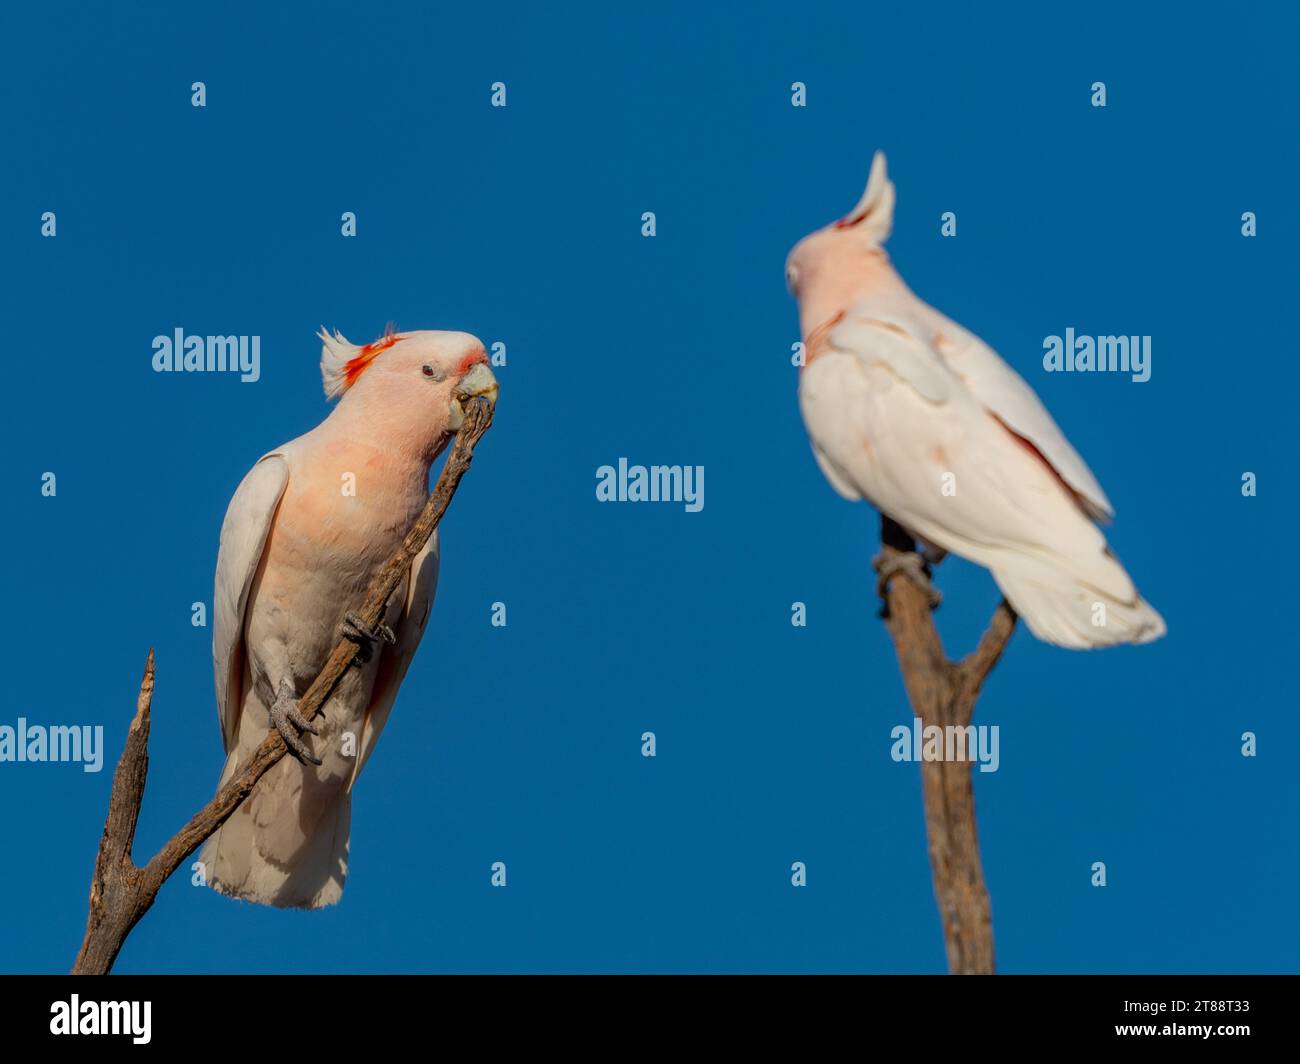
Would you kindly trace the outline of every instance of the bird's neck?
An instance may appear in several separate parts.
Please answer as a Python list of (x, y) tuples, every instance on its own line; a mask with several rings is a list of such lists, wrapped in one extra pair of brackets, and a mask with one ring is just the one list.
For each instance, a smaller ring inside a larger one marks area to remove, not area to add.
[(855, 253), (851, 261), (832, 260), (822, 264), (815, 276), (800, 294), (800, 319), (801, 327), (806, 343), (818, 328), (842, 313), (868, 293), (887, 293), (902, 283), (884, 251), (877, 248), (869, 252)]
[(345, 394), (325, 422), (331, 434), (346, 440), (349, 448), (383, 456), (385, 466), (397, 477), (414, 477), (426, 483), (430, 467), (449, 442), (451, 435), (443, 426), (430, 424), (426, 419), (385, 416), (384, 411), (372, 409), (373, 405), (360, 400), (364, 397)]
[(852, 306), (868, 295), (886, 298), (892, 295), (905, 293), (906, 289), (883, 250), (876, 249), (870, 253), (855, 257), (852, 263), (835, 262), (826, 264), (799, 295), (800, 324), (808, 363), (817, 356), (831, 328), (840, 321)]

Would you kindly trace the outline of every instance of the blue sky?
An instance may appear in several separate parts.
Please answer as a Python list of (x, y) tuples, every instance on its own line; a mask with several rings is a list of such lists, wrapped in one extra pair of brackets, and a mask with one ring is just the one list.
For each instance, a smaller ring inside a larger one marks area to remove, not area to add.
[[(1299, 731), (1289, 659), (1297, 594), (1294, 316), (1297, 159), (1290, 17), (1092, 4), (1075, 15), (1019, 8), (768, 3), (718, 6), (403, 5), (8, 10), (0, 40), (6, 161), (0, 181), (0, 327), (7, 363), (2, 586), (12, 655), (0, 722), (103, 724), (109, 764), (97, 775), (70, 765), (0, 764), (0, 970), (66, 971), (81, 940), (93, 857), (147, 647), (158, 654), (151, 771), (136, 847), (142, 861), (210, 796), (223, 760), (212, 692), (209, 629), (191, 626), (190, 603), (210, 600), (218, 526), (233, 488), (256, 457), (324, 417), (314, 329), (326, 323), (360, 342), (399, 327), (463, 329), (508, 346), (497, 419), (443, 526), (443, 571), (432, 626), (355, 798), (351, 874), (341, 906), (311, 915), (240, 905), (174, 877), (121, 953), (118, 972), (939, 971), (946, 966), (929, 873), (917, 766), (891, 762), (889, 729), (911, 717), (871, 588), (878, 517), (835, 496), (814, 465), (797, 409), (789, 349), (798, 327), (781, 268), (792, 243), (856, 203), (874, 148), (887, 150), (899, 198), (890, 253), (915, 292), (987, 340), (1030, 381), (1102, 482), (1119, 513), (1110, 541), (1171, 629), (1157, 645), (1085, 654), (1053, 649), (1020, 630), (981, 698), (976, 719), (1001, 726), (1001, 768), (975, 782), (1000, 969), (1015, 972), (1295, 971), (1300, 928), (1296, 910)], [(261, 380), (151, 372), (151, 338), (175, 330), (261, 336)], [(619, 459), (706, 467), (705, 509), (597, 503), (594, 470)], [(1065, 331), (1151, 335), (1152, 379), (1043, 373), (1042, 340)], [(989, 575), (954, 558), (942, 565), (940, 627), (954, 655), (972, 648), (998, 598)], [(508, 107), (489, 107), (491, 82), (507, 83)], [(507, 862), (509, 887), (489, 886), (492, 862)], [(790, 107), (791, 82), (808, 84), (808, 107)], [(357, 212), (358, 237), (340, 236), (341, 212)], [(41, 212), (57, 212), (57, 237), (40, 237)], [(658, 757), (639, 756), (644, 730), (657, 733)], [(789, 885), (794, 860), (807, 862), (808, 887)], [(507, 603), (508, 627), (489, 625), (492, 602)], [(1107, 82), (1108, 107), (1089, 106), (1095, 80)], [(642, 211), (656, 212), (658, 236), (641, 238)], [(808, 627), (790, 626), (793, 601), (807, 603)], [(959, 236), (940, 237), (939, 214), (951, 210)], [(1259, 236), (1240, 236), (1245, 210), (1257, 212)], [(1258, 757), (1240, 756), (1245, 730), (1258, 734)], [(207, 108), (189, 105), (195, 80), (207, 83)], [(1242, 472), (1258, 474), (1258, 496), (1242, 498)], [(43, 472), (57, 473), (58, 496), (41, 497)], [(1108, 886), (1089, 885), (1096, 860), (1107, 862)]]

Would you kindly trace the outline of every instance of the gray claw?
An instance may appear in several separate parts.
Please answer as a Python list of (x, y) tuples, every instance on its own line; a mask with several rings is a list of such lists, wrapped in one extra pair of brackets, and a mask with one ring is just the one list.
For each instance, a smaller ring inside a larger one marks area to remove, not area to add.
[(888, 583), (896, 575), (904, 575), (921, 589), (928, 597), (931, 610), (936, 608), (942, 603), (942, 595), (929, 579), (929, 568), (925, 559), (919, 554), (912, 552), (895, 552), (891, 556), (883, 553), (872, 560), (878, 574), (877, 591), (880, 598), (885, 599)]
[(369, 660), (374, 644), (381, 640), (390, 646), (396, 644), (396, 635), (388, 625), (378, 622), (372, 627), (366, 625), (356, 613), (350, 612), (345, 615), (343, 626), (343, 635), (358, 644), (357, 660), (363, 663)]
[(286, 711), (286, 715), (289, 721), (299, 730), (308, 732), (314, 736), (319, 736), (321, 732), (321, 727), (318, 723), (305, 719), (299, 710), (295, 700)]
[(319, 766), (323, 761), (313, 753), (299, 735), (301, 729), (318, 736), (320, 730), (320, 726), (304, 719), (298, 709), (291, 684), (287, 680), (282, 683), (275, 701), (269, 710), (270, 720), (290, 750), (302, 760)]

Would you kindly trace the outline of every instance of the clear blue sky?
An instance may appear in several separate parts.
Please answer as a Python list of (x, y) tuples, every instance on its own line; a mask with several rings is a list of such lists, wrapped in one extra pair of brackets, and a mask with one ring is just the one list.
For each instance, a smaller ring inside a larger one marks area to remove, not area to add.
[[(109, 763), (98, 776), (69, 765), (0, 764), (0, 969), (66, 971), (82, 934), (92, 862), (147, 647), (159, 655), (150, 777), (138, 838), (142, 860), (210, 795), (223, 760), (212, 691), (209, 630), (191, 627), (190, 603), (210, 600), (218, 527), (233, 488), (256, 457), (324, 417), (314, 328), (327, 323), (360, 342), (399, 327), (463, 329), (508, 345), (497, 420), (444, 525), (444, 572), (431, 628), (356, 796), (350, 880), (339, 908), (310, 915), (241, 906), (176, 876), (127, 943), (118, 971), (941, 971), (945, 963), (925, 847), (918, 770), (889, 760), (890, 728), (911, 718), (871, 586), (878, 517), (835, 496), (814, 465), (797, 409), (789, 348), (798, 328), (781, 269), (789, 246), (857, 201), (874, 148), (887, 150), (899, 197), (891, 254), (917, 293), (985, 338), (1032, 383), (1102, 482), (1119, 512), (1111, 542), (1171, 628), (1160, 644), (1085, 654), (1051, 648), (1018, 631), (977, 712), (1001, 728), (1001, 769), (977, 778), (977, 804), (1001, 969), (1015, 971), (1295, 971), (1300, 943), (1295, 632), (1297, 160), (1293, 20), (1092, 3), (1067, 16), (1042, 9), (762, 4), (476, 8), (472, 5), (34, 9), (6, 13), (0, 43), (5, 161), (0, 182), (0, 336), (5, 354), (3, 592), (11, 657), (0, 722), (104, 724)], [(1153, 336), (1152, 380), (1043, 373), (1042, 339), (1066, 329)], [(261, 335), (261, 381), (151, 372), (151, 338), (174, 330)], [(595, 468), (618, 460), (705, 465), (705, 510), (596, 503)], [(954, 559), (942, 567), (941, 629), (954, 654), (971, 649), (998, 598), (988, 574)], [(788, 623), (793, 600), (808, 603), (807, 629)], [(488, 107), (495, 80), (508, 84), (508, 108)], [(658, 758), (640, 757), (642, 731), (657, 732)], [(357, 212), (357, 238), (339, 236), (341, 212)], [(508, 863), (509, 887), (488, 885), (495, 860)], [(1108, 107), (1088, 105), (1093, 81), (1107, 82)], [(807, 862), (809, 887), (790, 887), (794, 860)], [(1240, 756), (1244, 730), (1258, 733), (1259, 757)], [(959, 215), (957, 239), (938, 235), (946, 210)], [(789, 106), (794, 80), (807, 82), (808, 107)], [(1259, 237), (1239, 235), (1245, 210), (1258, 213)], [(58, 473), (58, 497), (40, 496), (42, 472)], [(508, 628), (488, 624), (496, 600), (508, 603)], [(39, 236), (45, 210), (57, 212), (58, 237)], [(190, 107), (193, 81), (207, 83), (207, 108)], [(1259, 496), (1242, 498), (1242, 472), (1258, 474)], [(657, 212), (658, 236), (640, 237), (645, 210)], [(1089, 885), (1096, 860), (1107, 862), (1109, 886)]]

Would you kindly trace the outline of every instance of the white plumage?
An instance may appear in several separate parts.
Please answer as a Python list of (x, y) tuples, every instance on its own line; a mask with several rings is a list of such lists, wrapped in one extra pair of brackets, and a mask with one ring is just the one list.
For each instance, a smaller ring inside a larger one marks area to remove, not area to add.
[(803, 240), (791, 254), (787, 272), (800, 304), (807, 353), (798, 395), (817, 460), (834, 487), (848, 499), (866, 498), (920, 539), (987, 567), (1014, 609), (1038, 638), (1072, 649), (1149, 641), (1165, 633), (1164, 621), (1139, 594), (1094, 521), (1113, 515), (1101, 486), (1025, 381), (980, 339), (918, 299), (899, 278), (879, 244), (891, 231), (894, 194), (882, 154), (877, 153), (866, 193), (851, 215)]

